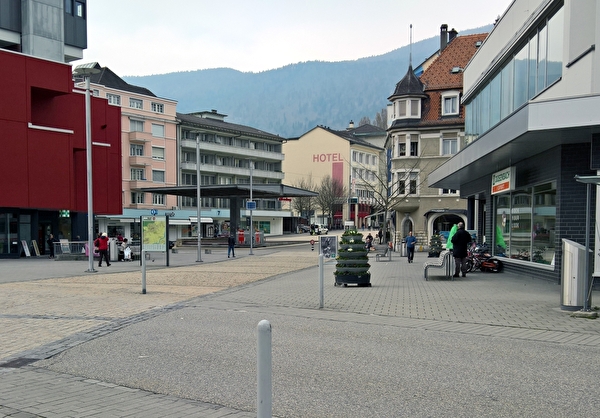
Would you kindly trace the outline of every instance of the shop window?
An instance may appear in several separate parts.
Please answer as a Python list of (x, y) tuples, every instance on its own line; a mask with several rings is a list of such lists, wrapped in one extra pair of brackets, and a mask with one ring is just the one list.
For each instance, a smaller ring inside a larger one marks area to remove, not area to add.
[(495, 219), (495, 254), (509, 257), (516, 260), (546, 264), (552, 264), (555, 252), (556, 197), (556, 182), (550, 182), (495, 197), (496, 214)]

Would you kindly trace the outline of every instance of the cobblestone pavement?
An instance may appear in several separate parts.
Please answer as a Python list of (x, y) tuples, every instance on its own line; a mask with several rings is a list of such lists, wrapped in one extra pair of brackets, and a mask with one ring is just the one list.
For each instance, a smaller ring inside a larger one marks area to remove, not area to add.
[[(217, 312), (229, 313), (241, 310), (264, 317), (290, 316), (320, 321), (329, 320), (398, 327), (408, 330), (425, 330), (472, 337), (490, 337), (529, 342), (563, 344), (597, 349), (600, 345), (600, 321), (574, 318), (560, 308), (560, 286), (540, 280), (503, 273), (493, 274), (475, 273), (454, 281), (443, 280), (433, 268), (429, 282), (423, 279), (424, 254), (417, 253), (415, 263), (409, 264), (395, 252), (391, 263), (371, 260), (372, 288), (353, 289), (333, 286), (334, 260), (325, 260), (324, 307), (320, 308), (318, 258), (306, 235), (294, 237), (301, 243), (295, 245), (254, 249), (255, 254), (249, 257), (247, 249), (237, 249), (236, 259), (226, 259), (226, 249), (216, 249), (203, 255), (203, 263), (195, 262), (196, 251), (185, 250), (173, 256), (170, 267), (165, 268), (157, 258), (147, 269), (147, 293), (142, 295), (140, 266), (136, 263), (114, 263), (93, 273), (85, 273), (87, 261), (17, 260), (0, 260), (0, 416), (45, 417), (125, 416), (162, 417), (254, 417), (253, 404), (235, 407), (144, 389), (144, 385), (122, 385), (78, 373), (75, 364), (76, 349), (131, 328), (189, 310), (209, 316)], [(343, 336), (351, 344), (356, 335), (350, 333)], [(593, 301), (598, 301), (600, 292), (594, 291)]]

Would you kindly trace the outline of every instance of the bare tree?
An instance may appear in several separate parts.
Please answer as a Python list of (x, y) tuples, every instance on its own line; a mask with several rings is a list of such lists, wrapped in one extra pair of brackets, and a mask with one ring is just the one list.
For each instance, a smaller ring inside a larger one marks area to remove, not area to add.
[(319, 194), (316, 198), (316, 204), (322, 212), (324, 218), (332, 219), (334, 213), (337, 207), (341, 206), (344, 202), (347, 196), (347, 190), (341, 181), (334, 179), (330, 176), (325, 176), (317, 190)]
[(387, 129), (387, 108), (382, 108), (382, 110), (376, 114), (375, 120), (373, 125), (383, 129)]
[[(389, 212), (397, 208), (403, 200), (412, 195), (416, 195), (419, 187), (427, 182), (427, 176), (423, 173), (430, 173), (433, 169), (423, 158), (408, 158), (403, 161), (403, 166), (399, 168), (397, 162), (395, 169), (396, 173), (405, 173), (393, 180), (393, 173), (390, 173), (387, 163), (387, 157), (385, 153), (381, 153), (379, 157), (378, 166), (378, 170), (375, 172), (368, 167), (361, 164), (355, 165), (354, 171), (357, 181), (356, 187), (365, 190), (373, 202), (372, 207), (375, 213), (383, 212), (386, 220)], [(389, 231), (387, 222), (385, 222), (385, 232)], [(420, 179), (415, 175), (417, 171), (420, 173)]]
[(368, 117), (365, 116), (360, 119), (358, 126), (361, 126), (367, 124), (371, 125), (371, 121), (369, 117)]
[[(300, 217), (306, 218), (310, 221), (310, 217), (316, 206), (315, 197), (294, 197), (292, 200), (292, 209), (300, 214)], [(311, 175), (307, 178), (302, 178), (294, 183), (293, 186), (299, 188), (313, 191), (317, 191), (315, 186)]]

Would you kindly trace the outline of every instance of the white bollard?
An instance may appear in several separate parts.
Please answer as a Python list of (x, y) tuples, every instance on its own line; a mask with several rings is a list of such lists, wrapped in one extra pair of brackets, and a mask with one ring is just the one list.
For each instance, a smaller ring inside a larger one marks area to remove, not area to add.
[(324, 307), (324, 257), (322, 253), (320, 253), (319, 256), (319, 275), (320, 297), (320, 302), (319, 307), (322, 308)]
[(142, 294), (146, 294), (146, 268), (145, 251), (142, 250), (141, 252), (142, 270)]
[(258, 324), (257, 371), (257, 418), (271, 418), (272, 414), (272, 353), (271, 342), (272, 340), (271, 325), (268, 320), (261, 320)]

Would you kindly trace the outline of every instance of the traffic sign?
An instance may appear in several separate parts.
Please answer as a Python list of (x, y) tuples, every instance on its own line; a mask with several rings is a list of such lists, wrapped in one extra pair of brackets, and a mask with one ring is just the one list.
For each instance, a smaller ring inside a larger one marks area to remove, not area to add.
[(246, 204), (246, 209), (249, 210), (255, 210), (256, 208), (256, 202), (254, 201), (247, 201)]

